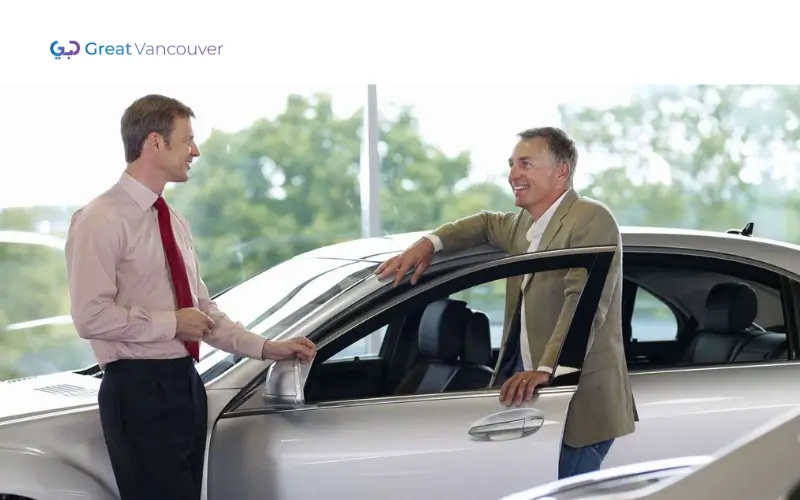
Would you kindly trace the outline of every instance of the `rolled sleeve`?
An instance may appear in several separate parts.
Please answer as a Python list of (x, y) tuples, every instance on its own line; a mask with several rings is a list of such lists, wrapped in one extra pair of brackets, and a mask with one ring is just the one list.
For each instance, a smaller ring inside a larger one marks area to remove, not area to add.
[(219, 309), (216, 304), (209, 296), (208, 290), (199, 273), (199, 263), (195, 254), (195, 265), (198, 270), (197, 281), (197, 290), (198, 308), (215, 322), (214, 328), (202, 340), (208, 344), (220, 350), (251, 359), (263, 360), (263, 349), (267, 339), (248, 330), (240, 323), (232, 320)]
[(241, 356), (252, 359), (263, 360), (263, 349), (267, 339), (248, 330), (240, 323), (233, 321), (225, 315), (221, 313), (213, 314), (212, 309), (200, 307), (201, 311), (208, 315), (215, 321), (216, 325), (208, 335), (203, 340), (210, 345), (218, 349)]

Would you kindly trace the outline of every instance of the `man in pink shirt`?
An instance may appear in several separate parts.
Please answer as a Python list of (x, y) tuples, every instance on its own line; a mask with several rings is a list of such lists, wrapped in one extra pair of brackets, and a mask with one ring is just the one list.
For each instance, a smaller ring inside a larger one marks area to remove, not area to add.
[(73, 214), (66, 249), (72, 319), (81, 338), (89, 340), (104, 374), (99, 393), (99, 413), (121, 500), (196, 500), (200, 499), (207, 427), (207, 405), (205, 388), (194, 366), (199, 356), (199, 342), (248, 358), (278, 360), (294, 356), (307, 363), (315, 354), (315, 345), (307, 339), (271, 341), (249, 331), (220, 312), (201, 278), (188, 221), (168, 206), (161, 195), (167, 182), (187, 182), (192, 160), (200, 155), (192, 131), (193, 110), (178, 101), (161, 95), (148, 95), (132, 103), (122, 115), (121, 130), (127, 166), (118, 183)]

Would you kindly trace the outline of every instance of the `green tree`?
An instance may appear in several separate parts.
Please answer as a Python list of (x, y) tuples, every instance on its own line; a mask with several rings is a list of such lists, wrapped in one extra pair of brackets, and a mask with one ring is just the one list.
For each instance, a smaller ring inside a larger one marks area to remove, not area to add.
[[(796, 153), (800, 130), (796, 127), (800, 110), (800, 91), (795, 87), (765, 86), (723, 86), (695, 85), (686, 87), (650, 86), (639, 89), (628, 104), (601, 109), (565, 105), (560, 107), (562, 123), (583, 150), (601, 155), (606, 159), (602, 169), (593, 175), (589, 187), (583, 192), (609, 203), (622, 224), (721, 230), (741, 226), (759, 216), (768, 228), (771, 222), (767, 202), (773, 207), (784, 205), (784, 194), (772, 192), (766, 200), (758, 186), (759, 177), (771, 179), (771, 161), (778, 143)], [(770, 236), (779, 237), (786, 233), (773, 225)], [(746, 175), (756, 180), (747, 182)]]
[[(169, 196), (172, 204), (184, 213), (191, 223), (204, 278), (213, 293), (302, 252), (327, 245), (360, 237), (361, 222), (359, 180), (362, 116), (360, 111), (344, 118), (334, 115), (330, 95), (307, 96), (288, 97), (286, 109), (274, 119), (261, 119), (246, 129), (231, 133), (216, 131), (200, 146), (201, 156), (193, 167), (191, 181), (176, 187)], [(403, 109), (394, 118), (382, 120), (381, 201), (382, 230), (387, 233), (430, 229), (445, 221), (487, 208), (514, 208), (509, 195), (496, 185), (484, 184), (461, 187), (469, 172), (470, 158), (467, 152), (451, 157), (421, 139), (412, 109)]]
[(381, 159), (381, 208), (382, 228), (387, 233), (397, 233), (432, 229), (441, 223), (471, 214), (483, 209), (504, 210), (514, 210), (513, 200), (506, 190), (493, 183), (481, 183), (471, 184), (467, 182), (471, 160), (468, 152), (462, 152), (454, 157), (449, 157), (439, 149), (426, 143), (420, 134), (419, 127), (411, 108), (407, 107), (400, 111), (395, 119), (382, 123), (382, 141), (386, 152)]
[[(66, 356), (54, 360), (50, 355), (42, 357), (38, 354), (45, 350), (51, 350), (56, 345), (65, 347), (71, 344), (86, 343), (79, 339), (71, 325), (43, 325), (35, 327), (19, 327), (20, 324), (69, 314), (69, 307), (65, 260), (63, 250), (33, 241), (25, 243), (9, 238), (0, 238), (0, 298), (0, 381), (46, 370), (45, 366), (69, 368), (76, 368)], [(0, 211), (0, 232), (11, 230), (35, 236), (36, 221), (47, 209), (39, 207), (8, 209)]]

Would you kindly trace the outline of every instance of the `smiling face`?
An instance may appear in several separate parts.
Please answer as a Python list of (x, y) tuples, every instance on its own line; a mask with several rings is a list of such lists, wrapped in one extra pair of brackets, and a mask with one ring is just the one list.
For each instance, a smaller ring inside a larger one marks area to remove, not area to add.
[(526, 209), (536, 220), (543, 213), (568, 189), (570, 181), (570, 168), (568, 162), (558, 161), (551, 151), (545, 138), (541, 137), (534, 137), (529, 139), (523, 138), (519, 140), (512, 153), (509, 163), (510, 170), (508, 180), (513, 192), (516, 206)]
[(151, 140), (154, 144), (152, 162), (160, 172), (166, 182), (184, 182), (188, 180), (192, 161), (199, 156), (199, 150), (194, 140), (194, 136), (191, 122), (189, 118), (181, 117), (175, 117), (173, 121), (172, 129), (168, 139), (158, 134), (152, 134)]
[(175, 99), (156, 94), (151, 94), (138, 99), (125, 110), (121, 122), (121, 130), (128, 172), (135, 174), (137, 179), (159, 194), (167, 182), (184, 182), (188, 180), (192, 161), (199, 156), (199, 151), (194, 139), (192, 120), (195, 115), (191, 108)]

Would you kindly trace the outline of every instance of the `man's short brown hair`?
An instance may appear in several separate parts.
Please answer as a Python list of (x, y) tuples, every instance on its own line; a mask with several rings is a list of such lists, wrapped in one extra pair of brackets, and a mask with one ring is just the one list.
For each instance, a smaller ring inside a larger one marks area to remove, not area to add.
[(578, 152), (575, 142), (561, 129), (554, 127), (541, 127), (539, 128), (533, 128), (522, 131), (518, 135), (519, 139), (527, 140), (537, 138), (541, 138), (546, 142), (548, 149), (555, 158), (557, 162), (563, 162), (568, 164), (570, 170), (568, 179), (571, 183), (578, 160)]
[(156, 94), (152, 94), (140, 98), (133, 102), (125, 111), (121, 120), (121, 133), (124, 147), (126, 162), (131, 163), (139, 158), (145, 141), (151, 132), (161, 134), (168, 142), (173, 128), (173, 123), (176, 118), (195, 118), (194, 113), (192, 109), (176, 99)]

